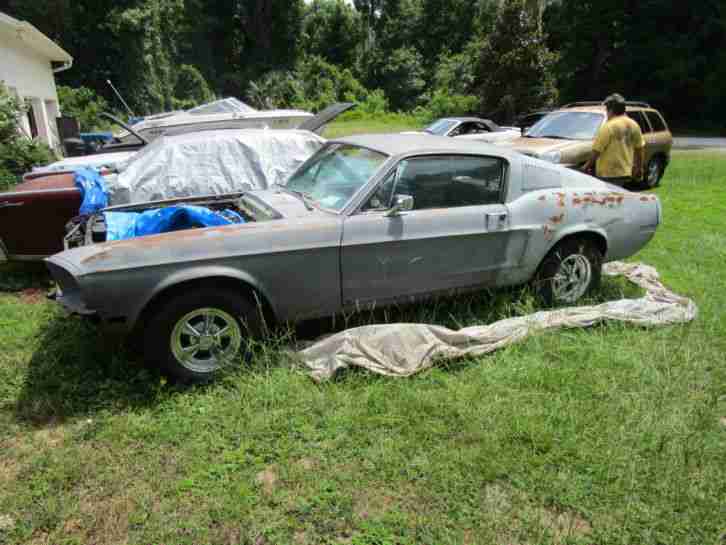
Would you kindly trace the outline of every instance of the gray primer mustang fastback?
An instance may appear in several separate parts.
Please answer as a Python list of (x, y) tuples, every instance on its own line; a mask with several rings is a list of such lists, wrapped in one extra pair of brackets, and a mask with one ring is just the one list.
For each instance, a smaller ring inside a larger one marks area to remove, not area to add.
[(573, 303), (598, 283), (601, 263), (632, 256), (653, 237), (660, 220), (660, 203), (655, 195), (632, 193), (589, 176), (495, 146), (435, 136), (389, 134), (356, 136), (331, 141), (298, 169), (285, 185), (247, 193), (238, 199), (238, 209), (248, 219), (246, 224), (190, 230), (85, 246), (55, 255), (46, 261), (59, 287), (58, 301), (73, 313), (88, 314), (144, 336), (147, 357), (180, 379), (202, 380), (241, 350), (245, 328), (256, 334), (258, 309), (264, 309), (264, 318), (285, 321), (324, 316), (373, 304), (380, 305), (454, 291), (521, 284), (537, 278), (546, 300)]

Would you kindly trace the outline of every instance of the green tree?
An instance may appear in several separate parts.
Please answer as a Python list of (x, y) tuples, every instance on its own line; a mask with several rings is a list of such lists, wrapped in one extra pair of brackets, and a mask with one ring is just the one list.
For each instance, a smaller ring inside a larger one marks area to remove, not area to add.
[(172, 102), (174, 109), (187, 109), (214, 100), (215, 96), (201, 72), (195, 67), (191, 65), (183, 64), (179, 67), (174, 88), (174, 96)]
[(105, 124), (99, 116), (100, 113), (109, 110), (107, 102), (104, 98), (99, 96), (92, 90), (86, 87), (73, 88), (65, 86), (58, 86), (57, 91), (61, 110), (64, 115), (75, 117), (78, 121), (82, 131), (91, 131)]
[(495, 26), (483, 41), (480, 52), (476, 76), (476, 86), (480, 100), (480, 109), (486, 115), (498, 120), (509, 120), (520, 114), (535, 108), (553, 104), (557, 98), (557, 92), (553, 71), (557, 56), (549, 50), (545, 42), (545, 38), (538, 22), (526, 8), (523, 0), (505, 0), (496, 18)]
[(723, 52), (726, 45), (726, 4), (720, 0), (704, 0), (697, 2), (673, 2), (669, 0), (650, 0), (646, 2), (634, 2), (630, 0), (563, 0), (548, 7), (543, 18), (549, 37), (549, 45), (562, 53), (557, 69), (564, 100), (600, 99), (614, 91), (622, 92), (626, 98), (648, 100), (661, 108), (669, 119), (690, 124), (724, 122), (726, 117), (720, 104), (723, 93), (722, 79), (715, 75), (722, 68)]
[(314, 0), (306, 7), (303, 25), (302, 42), (302, 48), (306, 56), (318, 56), (333, 64), (348, 67), (354, 66), (360, 48), (364, 38), (364, 30), (360, 14), (352, 7), (343, 0)]

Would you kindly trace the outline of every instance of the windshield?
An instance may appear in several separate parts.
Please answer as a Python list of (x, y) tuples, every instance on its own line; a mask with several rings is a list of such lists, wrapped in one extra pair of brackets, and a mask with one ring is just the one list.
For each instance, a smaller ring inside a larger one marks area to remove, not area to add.
[(557, 138), (579, 140), (592, 140), (595, 136), (596, 132), (604, 120), (604, 115), (599, 113), (579, 112), (556, 112), (547, 115), (534, 125), (526, 132), (525, 136), (535, 138)]
[(387, 159), (387, 155), (364, 148), (345, 144), (331, 144), (322, 149), (289, 179), (286, 185), (287, 189), (300, 194), (323, 207), (339, 212), (348, 202), (369, 180)]
[(436, 135), (446, 135), (457, 123), (457, 121), (449, 119), (439, 119), (428, 126), (423, 130), (428, 133)]

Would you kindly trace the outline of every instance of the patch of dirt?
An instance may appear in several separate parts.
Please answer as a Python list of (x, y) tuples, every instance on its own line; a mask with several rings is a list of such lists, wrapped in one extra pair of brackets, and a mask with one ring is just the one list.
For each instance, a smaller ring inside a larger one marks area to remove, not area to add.
[(3, 486), (0, 487), (1, 488), (5, 488), (6, 484), (10, 482), (15, 480), (20, 472), (20, 466), (15, 460), (11, 459), (6, 459), (0, 458), (0, 482)]
[(589, 522), (573, 512), (559, 512), (546, 508), (541, 510), (543, 525), (551, 531), (554, 537), (554, 543), (565, 543), (569, 537), (584, 537), (592, 533), (592, 528)]
[(307, 538), (307, 534), (303, 531), (296, 531), (293, 538), (293, 542), (297, 545), (304, 545), (308, 543)]
[(0, 515), (0, 531), (7, 531), (13, 529), (15, 526), (15, 520), (11, 516), (7, 515)]
[(719, 421), (721, 425), (721, 426), (726, 427), (726, 417), (721, 417)]
[(125, 544), (128, 540), (129, 518), (135, 507), (133, 500), (130, 496), (110, 497), (101, 498), (94, 494), (82, 496), (79, 503), (79, 508), (86, 521), (85, 527), (79, 525), (76, 529), (75, 534), (85, 536), (80, 542), (112, 544)]
[(359, 519), (378, 518), (387, 512), (395, 502), (395, 499), (389, 495), (381, 494), (379, 490), (366, 490), (361, 492), (353, 499), (353, 511)]
[(47, 301), (46, 296), (45, 298), (46, 293), (44, 290), (36, 288), (29, 288), (19, 291), (18, 296), (22, 303), (34, 305), (43, 303)]
[(294, 465), (300, 469), (306, 471), (310, 471), (314, 469), (317, 465), (317, 460), (313, 458), (306, 457), (296, 461)]
[(272, 495), (279, 480), (276, 466), (273, 465), (268, 467), (256, 475), (256, 482), (261, 485), (264, 493), (268, 495)]
[(65, 428), (60, 425), (56, 425), (55, 421), (51, 420), (48, 427), (37, 430), (33, 434), (33, 440), (51, 448), (57, 447), (62, 445), (65, 439)]

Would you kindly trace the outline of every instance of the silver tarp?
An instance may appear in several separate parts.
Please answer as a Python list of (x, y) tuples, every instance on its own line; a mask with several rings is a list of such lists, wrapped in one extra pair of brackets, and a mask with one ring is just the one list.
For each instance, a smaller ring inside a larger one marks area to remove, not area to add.
[(309, 371), (314, 379), (320, 381), (331, 378), (338, 370), (350, 367), (361, 367), (382, 375), (405, 377), (429, 368), (437, 361), (489, 353), (520, 341), (535, 333), (562, 328), (581, 328), (608, 321), (618, 321), (643, 326), (662, 326), (692, 321), (697, 316), (697, 307), (693, 301), (672, 292), (659, 281), (659, 275), (653, 267), (635, 263), (612, 262), (604, 266), (603, 273), (609, 276), (622, 275), (630, 281), (646, 290), (646, 295), (637, 299), (623, 299), (594, 306), (570, 307), (501, 320), (488, 325), (469, 327), (456, 331), (444, 327), (422, 324), (394, 324), (372, 325), (354, 328), (324, 338), (296, 354)]
[(181, 197), (239, 192), (250, 189), (264, 189), (275, 183), (284, 183), (289, 175), (324, 144), (325, 140), (311, 132), (297, 130), (236, 129), (205, 131), (158, 138), (119, 166), (119, 174), (105, 177), (111, 205), (137, 203)]

